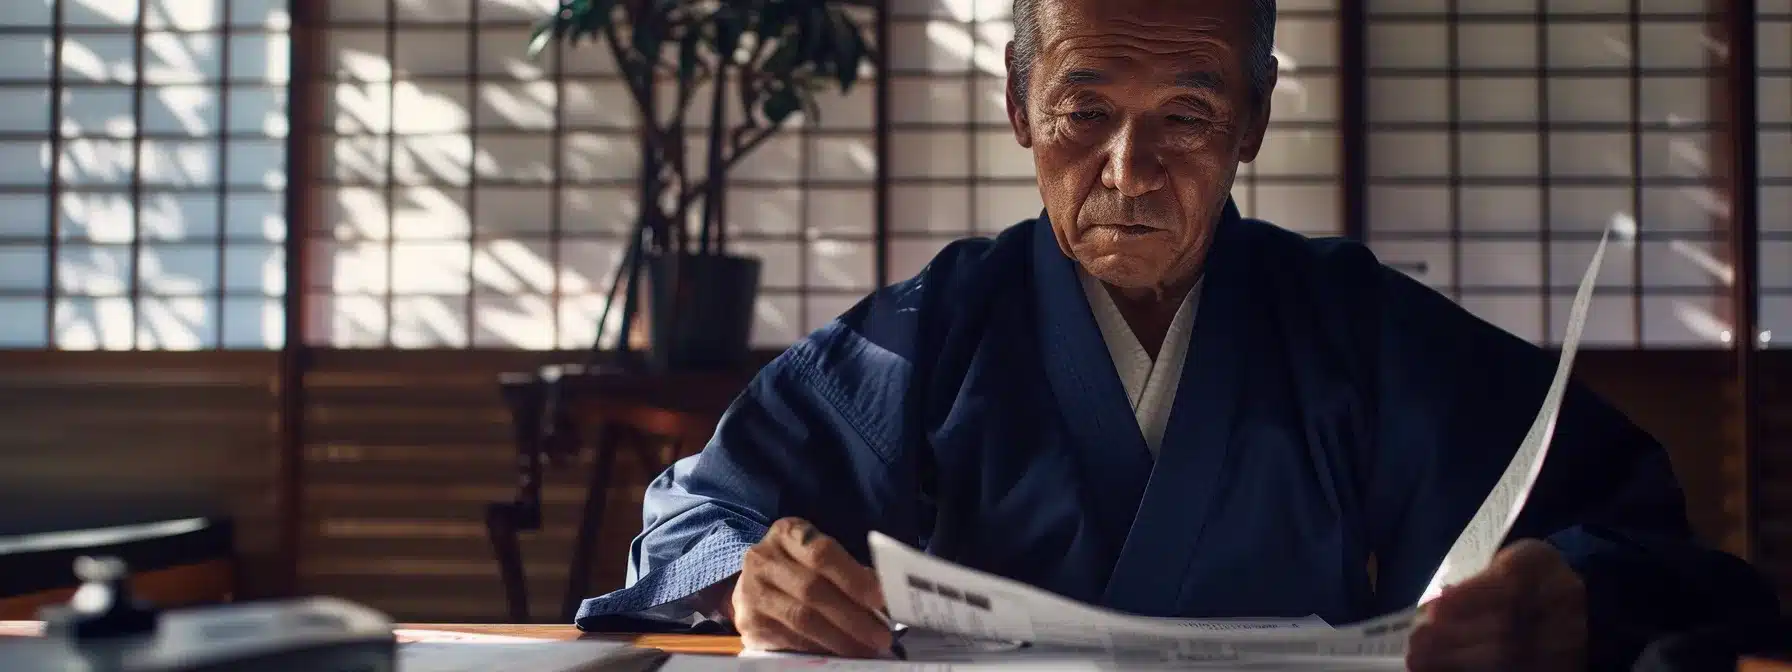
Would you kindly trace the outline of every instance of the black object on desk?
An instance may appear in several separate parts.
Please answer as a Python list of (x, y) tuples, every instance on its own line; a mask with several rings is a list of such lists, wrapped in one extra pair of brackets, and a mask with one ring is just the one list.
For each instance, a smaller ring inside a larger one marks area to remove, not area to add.
[(83, 557), (75, 563), (83, 583), (68, 605), (45, 608), (40, 616), (46, 621), (46, 637), (0, 640), (0, 670), (78, 670), (97, 672), (396, 672), (397, 646), (390, 621), (373, 610), (341, 600), (318, 598), (161, 611), (137, 601), (131, 593), (123, 562), (115, 558)]

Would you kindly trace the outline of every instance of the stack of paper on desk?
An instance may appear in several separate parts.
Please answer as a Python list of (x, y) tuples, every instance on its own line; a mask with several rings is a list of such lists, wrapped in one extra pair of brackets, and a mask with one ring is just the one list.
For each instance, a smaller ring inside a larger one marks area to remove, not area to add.
[[(1024, 642), (1100, 653), (1108, 659), (1130, 665), (1206, 661), (1272, 661), (1285, 665), (1315, 661), (1330, 669), (1342, 664), (1395, 664), (1404, 656), (1408, 637), (1419, 615), (1416, 607), (1359, 623), (1335, 627), (1312, 621), (1197, 621), (1156, 619), (1123, 614), (1063, 598), (1029, 586), (931, 557), (884, 535), (872, 532), (869, 545), (892, 619), (907, 626), (987, 640)], [(1603, 234), (1575, 296), (1558, 366), (1533, 425), (1500, 479), (1451, 547), (1419, 602), (1422, 606), (1443, 589), (1487, 568), (1509, 531), (1541, 469), (1555, 425), (1606, 244)]]
[(1139, 665), (1092, 657), (1085, 652), (1057, 658), (1040, 657), (972, 662), (938, 662), (863, 660), (794, 655), (764, 658), (732, 658), (708, 656), (673, 656), (656, 672), (780, 672), (806, 670), (841, 672), (1132, 672), (1143, 670), (1268, 671), (1308, 670), (1331, 672), (1379, 672), (1404, 668), (1399, 660), (1389, 664), (1373, 664), (1358, 660), (1297, 663), (1252, 660), (1188, 663), (1169, 665)]

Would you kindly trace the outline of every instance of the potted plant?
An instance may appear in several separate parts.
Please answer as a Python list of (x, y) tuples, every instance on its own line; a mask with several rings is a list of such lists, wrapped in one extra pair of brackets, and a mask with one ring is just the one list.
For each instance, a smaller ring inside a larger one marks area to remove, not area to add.
[[(646, 315), (652, 363), (659, 369), (716, 369), (740, 366), (747, 356), (760, 275), (760, 259), (729, 254), (724, 207), (728, 172), (800, 113), (808, 124), (817, 120), (816, 95), (831, 90), (849, 92), (874, 54), (851, 8), (864, 4), (842, 0), (564, 0), (556, 13), (540, 22), (528, 49), (535, 56), (559, 42), (573, 47), (585, 42), (602, 45), (617, 62), (641, 124), (642, 167), (638, 187), (639, 217), (622, 263), (613, 279), (601, 324), (606, 324), (619, 290), (623, 297), (622, 331), (616, 348), (627, 356), (631, 329), (639, 315)], [(709, 114), (700, 155), (687, 146), (688, 116), (699, 97), (707, 97)], [(670, 98), (654, 95), (663, 81), (673, 85)], [(725, 110), (738, 109), (740, 120), (731, 123)]]

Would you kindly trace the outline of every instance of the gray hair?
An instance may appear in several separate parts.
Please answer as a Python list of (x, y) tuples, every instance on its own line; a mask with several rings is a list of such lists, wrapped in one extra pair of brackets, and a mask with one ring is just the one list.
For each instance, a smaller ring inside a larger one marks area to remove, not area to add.
[[(1251, 42), (1245, 55), (1245, 66), (1253, 95), (1259, 100), (1268, 94), (1276, 65), (1273, 52), (1276, 18), (1276, 0), (1249, 0), (1251, 7)], [(1010, 75), (1016, 100), (1026, 102), (1031, 71), (1038, 54), (1040, 38), (1038, 7), (1040, 0), (1013, 0), (1012, 19), (1014, 27), (1013, 58)]]

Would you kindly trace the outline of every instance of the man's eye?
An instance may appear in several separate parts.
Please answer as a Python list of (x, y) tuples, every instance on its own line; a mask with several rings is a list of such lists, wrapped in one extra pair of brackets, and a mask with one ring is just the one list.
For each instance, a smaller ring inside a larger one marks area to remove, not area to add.
[(1072, 112), (1069, 116), (1074, 120), (1085, 122), (1092, 121), (1096, 121), (1100, 119), (1105, 115), (1101, 110), (1080, 110)]
[(1203, 123), (1201, 119), (1197, 117), (1186, 115), (1169, 115), (1169, 119), (1176, 124), (1191, 125)]

